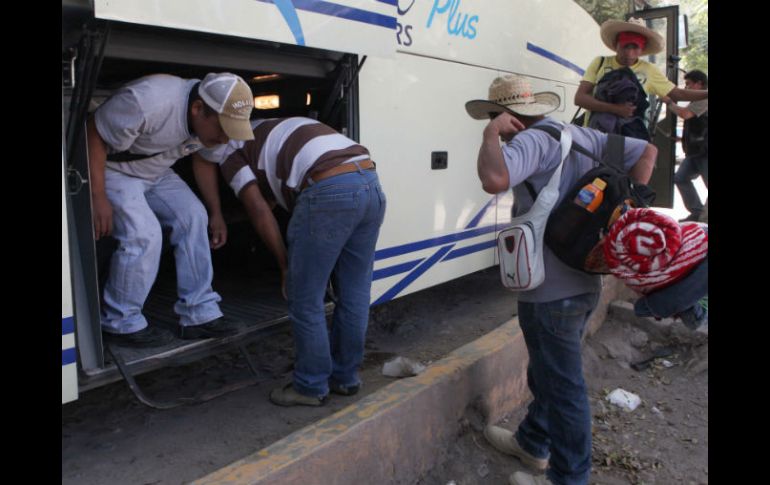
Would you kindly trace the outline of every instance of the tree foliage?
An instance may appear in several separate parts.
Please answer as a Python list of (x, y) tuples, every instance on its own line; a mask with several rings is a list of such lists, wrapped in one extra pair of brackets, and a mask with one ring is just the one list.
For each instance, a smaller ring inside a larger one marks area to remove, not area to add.
[(689, 46), (681, 51), (682, 55), (681, 67), (686, 70), (699, 69), (707, 73), (708, 71), (708, 4), (707, 0), (681, 0), (681, 4), (680, 8), (682, 12), (688, 15), (689, 36)]
[[(689, 44), (687, 48), (680, 50), (681, 59), (680, 68), (687, 70), (698, 69), (708, 72), (708, 0), (647, 0), (647, 4), (654, 7), (659, 7), (678, 4), (680, 13), (688, 15), (689, 39)], [(630, 0), (576, 0), (574, 1), (590, 14), (599, 25), (610, 19), (624, 19), (630, 8)]]
[(576, 0), (574, 1), (590, 14), (600, 26), (604, 21), (612, 19), (623, 20), (629, 8), (629, 4), (628, 0)]

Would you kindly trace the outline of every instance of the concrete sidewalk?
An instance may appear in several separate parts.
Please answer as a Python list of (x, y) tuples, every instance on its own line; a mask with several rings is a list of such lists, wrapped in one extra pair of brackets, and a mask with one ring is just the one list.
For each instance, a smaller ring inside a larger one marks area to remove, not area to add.
[[(423, 374), (394, 382), (329, 417), (302, 429), (271, 445), (194, 482), (198, 484), (312, 484), (413, 483), (436, 465), (445, 446), (458, 432), (464, 421), (494, 422), (522, 405), (529, 397), (526, 381), (527, 352), (516, 317), (482, 337), (456, 350), (443, 359), (430, 365)], [(588, 326), (588, 333), (593, 334), (605, 319), (610, 301), (615, 300), (624, 287), (614, 278), (606, 276), (601, 301)]]

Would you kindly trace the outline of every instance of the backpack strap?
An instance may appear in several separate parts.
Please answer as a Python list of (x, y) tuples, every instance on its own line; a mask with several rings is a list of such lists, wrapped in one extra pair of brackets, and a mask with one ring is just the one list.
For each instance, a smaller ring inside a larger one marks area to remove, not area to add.
[[(601, 60), (599, 65), (596, 70), (595, 75), (596, 76), (597, 76), (603, 65), (605, 60), (605, 56), (601, 56)], [(575, 120), (577, 119), (579, 114), (582, 107), (578, 107), (570, 123), (574, 124)], [(595, 80), (598, 82), (598, 79)]]
[[(544, 125), (540, 126), (532, 127), (533, 129), (537, 129), (547, 133), (560, 142), (561, 140), (561, 130), (558, 129), (551, 125)], [(571, 142), (570, 152), (573, 149), (588, 156), (597, 161), (599, 161), (589, 152), (581, 146), (573, 142)], [(533, 201), (536, 199), (538, 195), (531, 183), (526, 180), (523, 182)], [(563, 157), (566, 158), (566, 153)]]
[[(596, 70), (595, 76), (596, 75), (597, 77), (605, 60), (605, 58), (603, 55), (601, 58), (601, 62)], [(598, 84), (599, 79), (598, 76), (596, 80)]]
[[(561, 137), (561, 132), (553, 126), (547, 125), (540, 126), (533, 126), (532, 128), (546, 132), (558, 141), (560, 141)], [(573, 141), (571, 150), (572, 149), (598, 162), (603, 163), (603, 162), (585, 148), (578, 144)]]
[(135, 154), (128, 151), (121, 152), (107, 155), (106, 161), (113, 162), (131, 162), (138, 161), (154, 157), (164, 152), (160, 152), (153, 154)]
[[(611, 167), (625, 174), (623, 163), (625, 137), (617, 134), (608, 134), (608, 138), (606, 148), (604, 160), (600, 160), (592, 153), (582, 146), (573, 141), (570, 149), (582, 154), (601, 164)], [(532, 129), (536, 129), (547, 133), (559, 142), (561, 139), (561, 131), (554, 127), (549, 125), (543, 125), (539, 126), (533, 126)], [(530, 182), (524, 180), (524, 184), (533, 200), (538, 196)]]
[(623, 162), (625, 139), (623, 136), (616, 134), (608, 134), (606, 149), (604, 160), (606, 160), (606, 164), (617, 169), (622, 172), (624, 172)]

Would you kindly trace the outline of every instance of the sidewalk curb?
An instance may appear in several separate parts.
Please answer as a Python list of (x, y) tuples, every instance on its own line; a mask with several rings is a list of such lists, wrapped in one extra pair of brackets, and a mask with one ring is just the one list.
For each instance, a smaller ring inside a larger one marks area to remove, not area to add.
[[(295, 484), (320, 485), (373, 483), (411, 484), (438, 464), (447, 444), (457, 436), (466, 420), (477, 427), (487, 423), (493, 423), (523, 405), (530, 396), (526, 383), (527, 351), (517, 318), (513, 318), (488, 334), (454, 351), (444, 358), (430, 365), (425, 372), (417, 376), (396, 381), (315, 424), (308, 426), (265, 448), (197, 480), (193, 484)], [(588, 326), (596, 331), (606, 316), (609, 302), (617, 298), (617, 285), (611, 282), (605, 285), (599, 305)]]
[(320, 484), (410, 483), (434, 466), (444, 444), (457, 434), (460, 422), (468, 407), (474, 408), (494, 421), (521, 404), (528, 395), (526, 388), (526, 371), (527, 355), (518, 320), (514, 318), (483, 337), (456, 350), (443, 359), (430, 365), (425, 372), (417, 376), (397, 381), (326, 418), (294, 433), (270, 446), (194, 482), (198, 484)]

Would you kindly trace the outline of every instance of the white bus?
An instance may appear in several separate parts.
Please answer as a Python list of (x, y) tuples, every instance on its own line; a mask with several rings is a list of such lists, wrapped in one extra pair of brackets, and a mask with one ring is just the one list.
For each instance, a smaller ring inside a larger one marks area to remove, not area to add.
[[(84, 127), (86, 117), (122, 83), (154, 72), (201, 78), (208, 72), (232, 71), (246, 79), (264, 110), (254, 110), (254, 117), (307, 116), (318, 118), (369, 148), (388, 199), (388, 208), (377, 246), (371, 304), (378, 304), (497, 264), (494, 238), (510, 219), (512, 200), (510, 192), (491, 197), (480, 189), (475, 164), (483, 124), (466, 116), (465, 101), (486, 97), (491, 79), (508, 72), (531, 76), (535, 89), (557, 92), (563, 102), (553, 116), (569, 122), (575, 110), (572, 100), (584, 68), (594, 56), (612, 53), (601, 43), (598, 24), (572, 0), (168, 0), (62, 0), (63, 141), (62, 264), (62, 403), (72, 400), (82, 391), (126, 377), (157, 368), (175, 359), (192, 359), (253, 338), (287, 320), (285, 302), (279, 297), (277, 269), (253, 230), (232, 191), (222, 183), (220, 190), (229, 229), (228, 245), (214, 252), (214, 289), (223, 296), (222, 311), (249, 323), (243, 335), (216, 341), (181, 341), (159, 350), (108, 351), (102, 344), (99, 322), (99, 289), (112, 248), (109, 239), (93, 240)], [(171, 310), (175, 296), (173, 262), (167, 250), (158, 277), (144, 310), (152, 324), (176, 326), (176, 318)], [(189, 160), (182, 159), (173, 167), (194, 187)], [(277, 214), (284, 226), (289, 216)]]

